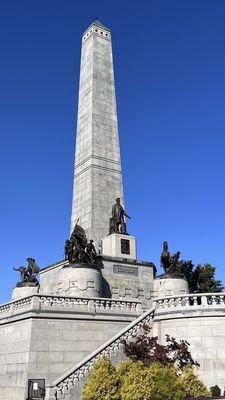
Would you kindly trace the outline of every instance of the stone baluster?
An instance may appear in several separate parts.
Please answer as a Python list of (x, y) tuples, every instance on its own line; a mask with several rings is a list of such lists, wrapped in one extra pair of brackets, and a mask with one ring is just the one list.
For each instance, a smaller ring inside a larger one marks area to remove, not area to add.
[(159, 309), (161, 309), (165, 308), (166, 305), (168, 308), (168, 305), (166, 301), (161, 299), (158, 301)]
[(174, 307), (175, 307), (175, 298), (170, 298), (168, 302), (168, 304), (169, 308)]
[(224, 295), (220, 295), (220, 305), (223, 306), (224, 306), (225, 302), (225, 296)]
[(95, 308), (98, 309), (100, 308), (100, 301), (99, 300), (95, 300)]
[(107, 300), (105, 302), (105, 309), (108, 310), (111, 308), (111, 302)]
[(193, 296), (193, 306), (197, 306), (198, 305), (197, 300), (197, 296)]
[(164, 308), (170, 308), (171, 306), (171, 299), (164, 299)]
[(182, 307), (185, 307), (189, 305), (189, 298), (185, 297), (182, 297), (181, 299), (181, 303)]
[(216, 300), (216, 296), (214, 295), (211, 296), (212, 302), (212, 306), (213, 306), (217, 305)]
[(201, 303), (202, 307), (208, 307), (208, 300), (206, 295), (202, 295), (201, 298)]
[(113, 301), (111, 303), (111, 309), (114, 310), (116, 309), (116, 303), (117, 302)]
[(222, 296), (220, 295), (215, 295), (216, 299), (216, 304), (219, 306), (223, 305), (222, 298)]
[(177, 299), (177, 305), (180, 309), (182, 306), (182, 299), (183, 298), (179, 297)]

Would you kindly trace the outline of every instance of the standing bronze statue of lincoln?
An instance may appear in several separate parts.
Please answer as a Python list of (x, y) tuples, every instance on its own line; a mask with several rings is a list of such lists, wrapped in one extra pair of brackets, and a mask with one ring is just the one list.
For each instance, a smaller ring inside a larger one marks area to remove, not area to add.
[(127, 234), (126, 224), (124, 218), (125, 217), (131, 219), (131, 218), (125, 211), (120, 202), (120, 198), (118, 198), (117, 197), (116, 202), (112, 207), (112, 217), (110, 223), (110, 233), (117, 232), (115, 233)]

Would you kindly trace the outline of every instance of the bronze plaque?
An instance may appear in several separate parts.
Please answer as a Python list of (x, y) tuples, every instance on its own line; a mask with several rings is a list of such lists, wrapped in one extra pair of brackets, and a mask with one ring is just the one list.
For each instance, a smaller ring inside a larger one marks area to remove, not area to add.
[(130, 241), (126, 239), (121, 239), (121, 253), (124, 254), (128, 254), (129, 256), (130, 252)]

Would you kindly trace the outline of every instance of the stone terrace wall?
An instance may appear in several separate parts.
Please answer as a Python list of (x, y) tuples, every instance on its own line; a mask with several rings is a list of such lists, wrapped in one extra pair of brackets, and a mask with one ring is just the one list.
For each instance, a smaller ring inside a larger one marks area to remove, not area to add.
[(11, 324), (5, 324), (0, 327), (0, 400), (15, 400), (19, 399), (24, 400), (26, 391), (25, 384), (27, 380), (27, 367), (29, 362), (30, 350), (30, 343), (32, 320), (23, 320), (21, 321), (16, 321)]
[(32, 378), (44, 378), (47, 384), (61, 375), (105, 342), (112, 336), (121, 330), (142, 313), (141, 303), (133, 301), (121, 301), (99, 298), (77, 298), (65, 296), (56, 296), (32, 295), (0, 306), (0, 400), (24, 400), (27, 395), (27, 379)]
[(191, 352), (194, 358), (200, 363), (200, 367), (197, 371), (207, 384), (208, 387), (218, 384), (223, 393), (225, 386), (225, 294), (223, 293), (219, 294), (203, 294), (195, 295), (173, 296), (156, 300), (156, 310), (153, 327), (154, 329), (153, 334), (158, 336), (163, 341), (166, 333), (178, 339), (186, 339), (190, 344)]

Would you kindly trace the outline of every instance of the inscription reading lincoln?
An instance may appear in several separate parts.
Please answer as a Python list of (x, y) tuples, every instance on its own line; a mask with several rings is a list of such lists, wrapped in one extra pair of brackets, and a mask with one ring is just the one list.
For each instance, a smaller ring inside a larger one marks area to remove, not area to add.
[(137, 267), (133, 267), (118, 265), (113, 265), (113, 271), (114, 273), (130, 275), (138, 276), (138, 269)]

